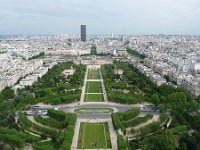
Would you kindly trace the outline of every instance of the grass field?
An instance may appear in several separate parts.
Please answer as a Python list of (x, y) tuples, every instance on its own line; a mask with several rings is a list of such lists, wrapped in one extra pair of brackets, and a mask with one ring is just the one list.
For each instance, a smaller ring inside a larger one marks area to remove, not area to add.
[(88, 72), (88, 77), (86, 78), (91, 79), (100, 79), (100, 76), (99, 69), (89, 69)]
[(112, 113), (114, 110), (110, 108), (80, 108), (75, 110), (76, 113), (87, 114), (93, 114), (96, 113), (94, 114), (108, 113)]
[(103, 94), (85, 94), (85, 101), (88, 102), (103, 102), (104, 101), (103, 96)]
[(106, 123), (81, 123), (80, 127), (78, 143), (78, 149), (97, 149), (101, 148), (104, 149), (113, 147), (111, 145), (110, 135), (109, 133), (108, 124)]
[(97, 81), (88, 81), (86, 84), (86, 93), (102, 93), (101, 84), (101, 82)]

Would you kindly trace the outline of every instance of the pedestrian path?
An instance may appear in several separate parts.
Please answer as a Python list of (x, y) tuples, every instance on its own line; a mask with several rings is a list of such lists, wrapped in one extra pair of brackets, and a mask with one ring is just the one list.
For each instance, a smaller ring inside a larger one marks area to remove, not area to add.
[(88, 66), (87, 66), (85, 75), (84, 80), (84, 84), (83, 84), (81, 96), (80, 101), (82, 104), (84, 102), (85, 94), (86, 86), (88, 73)]

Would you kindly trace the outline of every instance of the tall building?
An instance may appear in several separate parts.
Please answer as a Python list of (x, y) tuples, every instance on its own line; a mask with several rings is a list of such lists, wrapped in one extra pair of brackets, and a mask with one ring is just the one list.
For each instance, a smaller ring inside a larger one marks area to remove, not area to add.
[(86, 25), (81, 25), (81, 40), (82, 42), (86, 42)]

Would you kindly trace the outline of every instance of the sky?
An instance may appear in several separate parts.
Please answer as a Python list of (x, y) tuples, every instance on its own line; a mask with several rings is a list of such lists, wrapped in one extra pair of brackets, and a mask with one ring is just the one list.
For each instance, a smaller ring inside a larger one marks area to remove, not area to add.
[(122, 34), (131, 35), (154, 34), (183, 34), (187, 35), (191, 34), (196, 35), (200, 35), (200, 0), (0, 0), (0, 35), (22, 35), (55, 34), (79, 34), (81, 24), (87, 24), (87, 34)]

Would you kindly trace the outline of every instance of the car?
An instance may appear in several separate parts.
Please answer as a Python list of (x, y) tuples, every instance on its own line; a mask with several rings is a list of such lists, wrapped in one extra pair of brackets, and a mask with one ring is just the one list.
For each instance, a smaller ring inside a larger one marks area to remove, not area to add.
[(56, 107), (55, 106), (54, 110), (58, 110), (60, 108)]

